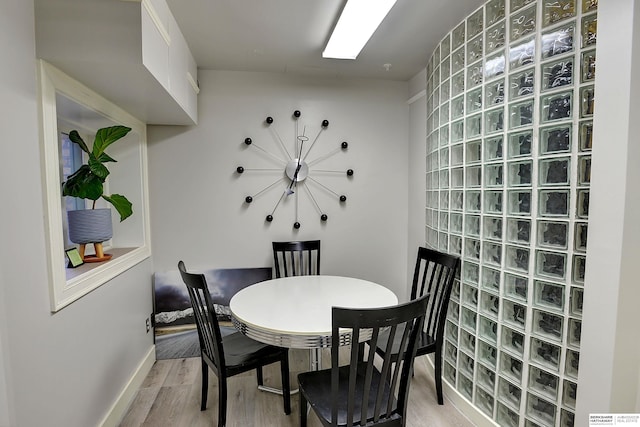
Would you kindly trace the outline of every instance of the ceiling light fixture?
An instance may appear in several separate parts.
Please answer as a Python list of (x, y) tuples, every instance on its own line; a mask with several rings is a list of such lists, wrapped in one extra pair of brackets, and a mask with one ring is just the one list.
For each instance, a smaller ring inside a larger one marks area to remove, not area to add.
[(336, 25), (328, 43), (322, 55), (325, 58), (348, 59), (356, 59), (359, 53), (383, 20), (397, 0), (348, 0)]

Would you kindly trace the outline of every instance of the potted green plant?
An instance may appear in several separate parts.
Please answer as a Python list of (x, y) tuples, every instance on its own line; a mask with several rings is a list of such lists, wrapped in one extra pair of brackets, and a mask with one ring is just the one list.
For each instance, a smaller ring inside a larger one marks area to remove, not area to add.
[[(124, 126), (113, 126), (99, 129), (96, 133), (93, 145), (90, 151), (87, 145), (76, 130), (72, 130), (69, 134), (69, 139), (88, 155), (88, 161), (72, 174), (67, 179), (62, 185), (62, 196), (76, 197), (93, 201), (91, 209), (68, 211), (69, 239), (73, 242), (80, 245), (79, 252), (85, 261), (102, 261), (112, 258), (103, 252), (102, 243), (112, 237), (111, 208), (96, 209), (96, 201), (101, 198), (107, 201), (116, 209), (120, 216), (121, 222), (133, 214), (131, 202), (124, 195), (116, 194), (104, 195), (104, 183), (110, 173), (104, 163), (117, 161), (104, 152), (110, 145), (127, 135), (131, 128)], [(84, 256), (85, 246), (89, 243), (93, 244), (96, 254), (93, 258)]]

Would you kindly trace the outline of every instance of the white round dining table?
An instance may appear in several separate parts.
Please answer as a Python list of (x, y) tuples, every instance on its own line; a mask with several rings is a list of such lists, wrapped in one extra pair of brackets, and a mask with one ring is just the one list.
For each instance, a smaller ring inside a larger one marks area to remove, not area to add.
[[(251, 338), (265, 343), (282, 347), (304, 349), (317, 349), (331, 346), (332, 324), (332, 307), (360, 308), (371, 308), (391, 306), (398, 303), (397, 297), (391, 290), (377, 283), (355, 278), (323, 275), (312, 275), (281, 278), (260, 282), (243, 289), (236, 293), (229, 302), (233, 323), (239, 331)], [(341, 339), (339, 345), (349, 342)]]

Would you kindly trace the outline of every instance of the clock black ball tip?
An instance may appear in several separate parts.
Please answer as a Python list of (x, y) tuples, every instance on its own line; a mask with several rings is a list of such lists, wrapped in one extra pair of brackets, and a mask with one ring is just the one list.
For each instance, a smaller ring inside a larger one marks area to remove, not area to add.
[(271, 215), (267, 215), (265, 219), (266, 219), (267, 222), (272, 222), (273, 220), (273, 216)]
[(294, 224), (294, 228), (297, 229), (298, 229), (302, 226), (301, 225), (299, 222), (295, 222)]
[(344, 141), (341, 143), (341, 147), (344, 151), (345, 150), (348, 148), (348, 142)]
[(344, 202), (348, 199), (347, 198), (345, 195), (341, 195), (339, 199), (341, 203), (342, 202)]
[(300, 110), (295, 110), (293, 114), (294, 117), (298, 118), (302, 115), (301, 114)]
[(242, 166), (238, 166), (236, 170), (237, 173), (242, 174), (244, 172), (244, 168)]
[(254, 199), (250, 196), (248, 196), (245, 198), (245, 202), (247, 203), (251, 203), (253, 200)]
[(266, 119), (266, 123), (268, 124), (272, 124), (274, 120), (271, 116), (268, 116)]
[(322, 121), (322, 127), (325, 128), (329, 126), (329, 121), (325, 119), (325, 120)]
[(321, 221), (326, 222), (328, 218), (329, 217), (325, 214), (322, 214), (321, 217)]
[(251, 145), (252, 141), (252, 139), (248, 137), (246, 139), (245, 137), (244, 143), (247, 145)]
[(349, 169), (346, 171), (347, 175), (348, 176), (353, 176), (354, 172), (353, 169)]

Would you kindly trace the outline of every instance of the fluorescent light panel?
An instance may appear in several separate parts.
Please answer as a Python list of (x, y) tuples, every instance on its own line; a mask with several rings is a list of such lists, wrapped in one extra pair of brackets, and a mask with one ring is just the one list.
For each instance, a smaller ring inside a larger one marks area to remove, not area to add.
[(382, 21), (386, 16), (397, 0), (348, 0), (326, 47), (322, 55), (325, 58), (348, 59), (356, 59), (358, 55)]

